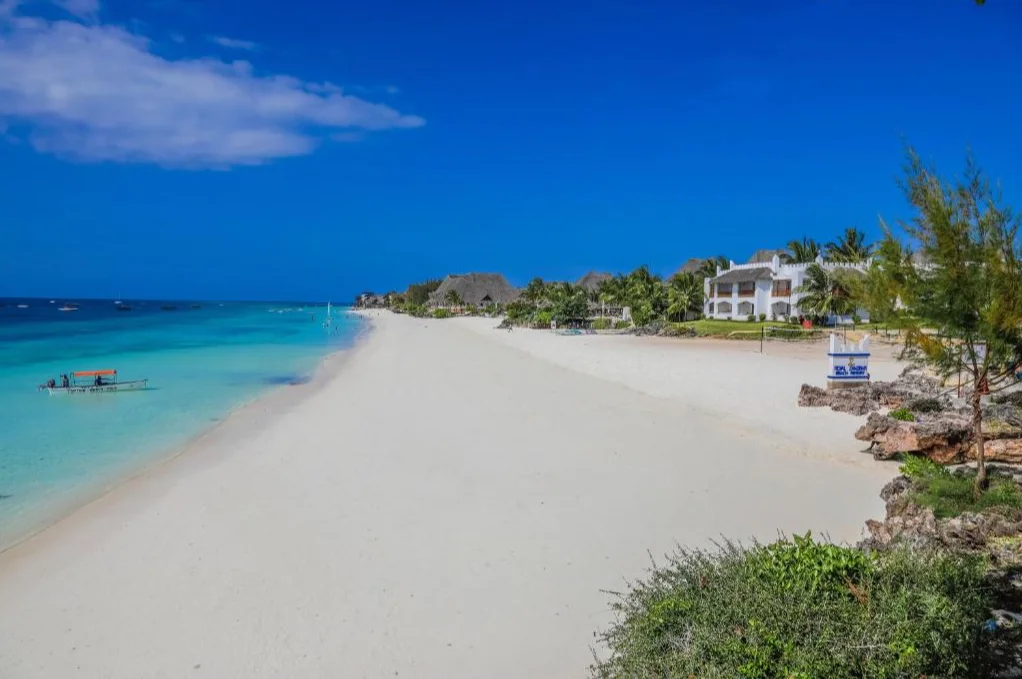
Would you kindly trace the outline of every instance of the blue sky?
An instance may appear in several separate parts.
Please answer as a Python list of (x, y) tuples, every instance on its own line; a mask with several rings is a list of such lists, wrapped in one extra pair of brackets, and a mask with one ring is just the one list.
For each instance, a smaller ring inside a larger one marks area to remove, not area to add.
[(892, 221), (908, 213), (896, 183), (905, 140), (949, 174), (960, 170), (967, 147), (1022, 209), (1022, 2), (995, 0), (979, 8), (970, 0), (722, 0), (718, 2), (577, 0), (498, 2), (379, 0), (369, 3), (256, 0), (0, 0), (0, 179), (3, 189), (0, 295), (296, 299), (345, 299), (363, 289), (403, 288), (410, 281), (451, 272), (502, 271), (518, 284), (533, 276), (574, 279), (590, 269), (621, 271), (643, 264), (669, 275), (688, 257), (724, 254), (743, 262), (753, 251), (805, 235), (826, 240), (853, 224), (876, 236), (878, 214)]

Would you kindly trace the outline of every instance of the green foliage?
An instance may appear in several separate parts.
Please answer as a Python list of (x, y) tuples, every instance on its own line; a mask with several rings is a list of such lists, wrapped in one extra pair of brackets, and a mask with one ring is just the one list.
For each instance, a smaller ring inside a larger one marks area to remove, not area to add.
[(790, 263), (809, 263), (815, 261), (821, 252), (821, 247), (816, 241), (807, 237), (803, 237), (801, 241), (795, 240), (789, 242), (786, 250), (783, 256), (785, 260)]
[(622, 330), (630, 328), (633, 324), (629, 321), (623, 320), (619, 320), (614, 323), (614, 328), (618, 330)]
[(847, 229), (837, 241), (827, 243), (824, 249), (826, 259), (833, 262), (856, 263), (865, 262), (870, 256), (872, 252), (872, 247), (866, 243), (864, 232), (852, 227)]
[(806, 270), (804, 282), (796, 291), (802, 294), (798, 307), (810, 316), (825, 317), (831, 315), (845, 315), (855, 311), (856, 285), (856, 274), (851, 269), (847, 271), (839, 270), (831, 271), (813, 263)]
[(916, 419), (915, 414), (907, 408), (903, 407), (890, 411), (889, 416), (897, 420), (909, 422), (914, 422)]
[(552, 313), (549, 309), (537, 311), (533, 316), (533, 321), (532, 323), (533, 327), (542, 328), (550, 328), (553, 317)]
[(946, 468), (926, 458), (907, 455), (901, 467), (901, 472), (913, 482), (908, 496), (911, 501), (932, 509), (937, 518), (955, 517), (965, 512), (977, 512), (996, 508), (1002, 511), (1022, 511), (1022, 490), (1014, 480), (1006, 476), (992, 475), (989, 488), (977, 496), (975, 492), (975, 472), (951, 472)]
[(597, 318), (592, 321), (591, 328), (595, 330), (606, 330), (612, 328), (612, 319), (606, 318)]
[(449, 289), (445, 295), (443, 301), (447, 304), (451, 306), (460, 306), (464, 304), (464, 302), (457, 291), (453, 289)]
[[(1017, 367), (1022, 364), (1022, 265), (1018, 245), (1019, 220), (1003, 202), (980, 169), (969, 159), (962, 177), (952, 183), (943, 181), (932, 167), (925, 165), (914, 151), (909, 149), (903, 188), (917, 216), (902, 228), (919, 246), (927, 265), (914, 268), (911, 259), (884, 269), (890, 289), (898, 291), (915, 322), (907, 328), (906, 345), (915, 359), (934, 368), (943, 378), (964, 377), (973, 395), (972, 401), (978, 468), (975, 492), (979, 496), (987, 482), (982, 426), (981, 387), (995, 390), (1014, 383)], [(923, 327), (936, 329), (938, 333), (923, 333)], [(896, 246), (888, 245), (895, 255)]]
[(516, 323), (525, 322), (536, 312), (536, 306), (534, 303), (527, 301), (523, 298), (510, 303), (506, 306), (506, 312), (507, 318)]
[(432, 316), (437, 319), (446, 319), (452, 316), (451, 312), (447, 309), (441, 308), (433, 309)]
[(765, 313), (760, 313), (758, 319), (760, 323), (761, 323), (765, 322), (767, 318), (767, 314)]
[(642, 677), (740, 677), (752, 679), (860, 679), (866, 677), (988, 677), (991, 637), (980, 630), (992, 604), (981, 561), (955, 554), (895, 551), (870, 555), (850, 548), (818, 543), (806, 536), (748, 549), (727, 543), (714, 552), (682, 550), (616, 600), (617, 622), (602, 636), (613, 655), (592, 667), (592, 676), (602, 679)]
[(747, 317), (747, 323), (754, 323), (756, 322), (756, 318), (755, 314), (749, 314)]
[(573, 287), (568, 284), (560, 284), (569, 287), (558, 294), (551, 308), (551, 317), (559, 323), (587, 318), (589, 301), (585, 290)]
[(668, 306), (665, 311), (666, 319), (683, 321), (690, 317), (701, 312), (705, 296), (703, 289), (703, 283), (701, 279), (692, 273), (677, 273), (668, 280), (667, 297)]
[(428, 301), (429, 295), (439, 287), (442, 281), (439, 279), (429, 279), (423, 282), (410, 285), (405, 294), (405, 303), (414, 306), (424, 306)]

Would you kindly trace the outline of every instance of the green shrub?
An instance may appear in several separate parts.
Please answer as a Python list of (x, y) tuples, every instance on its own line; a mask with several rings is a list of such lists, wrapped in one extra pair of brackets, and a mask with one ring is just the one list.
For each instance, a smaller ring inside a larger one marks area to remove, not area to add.
[(592, 329), (597, 330), (605, 330), (610, 328), (612, 323), (611, 319), (605, 318), (598, 318), (593, 320), (591, 325)]
[(759, 316), (759, 321), (761, 322), (765, 322), (767, 318), (767, 314), (765, 313), (760, 313)]
[(533, 317), (533, 323), (534, 327), (543, 328), (550, 328), (553, 317), (551, 310), (542, 310), (535, 313)]
[(993, 603), (981, 560), (967, 556), (933, 552), (896, 550), (872, 555), (854, 549), (818, 543), (808, 536), (747, 548), (727, 543), (714, 552), (681, 550), (618, 598), (614, 606), (618, 619), (602, 637), (612, 654), (592, 667), (592, 676), (602, 679), (644, 677), (782, 679), (847, 679), (871, 677), (989, 677), (991, 635), (980, 631)]
[(897, 420), (909, 422), (914, 422), (916, 419), (913, 413), (908, 408), (902, 407), (890, 412), (889, 416)]
[(904, 406), (914, 413), (929, 413), (942, 411), (944, 407), (940, 400), (936, 398), (926, 397), (920, 397), (907, 402)]
[(988, 489), (977, 498), (974, 487), (974, 471), (952, 473), (946, 468), (928, 459), (912, 456), (905, 459), (900, 471), (912, 481), (907, 498), (920, 505), (931, 508), (937, 518), (955, 517), (965, 512), (978, 512), (990, 509), (1016, 512), (1022, 510), (1022, 489), (1012, 478), (999, 474), (990, 474)]
[(747, 321), (750, 322), (755, 322), (756, 320), (756, 315), (754, 314), (749, 314), (747, 317)]
[(437, 308), (432, 313), (433, 317), (437, 319), (444, 319), (449, 318), (452, 316), (451, 312), (447, 309), (441, 308)]
[(614, 323), (614, 328), (618, 330), (628, 329), (632, 325), (630, 321), (623, 320), (619, 320)]

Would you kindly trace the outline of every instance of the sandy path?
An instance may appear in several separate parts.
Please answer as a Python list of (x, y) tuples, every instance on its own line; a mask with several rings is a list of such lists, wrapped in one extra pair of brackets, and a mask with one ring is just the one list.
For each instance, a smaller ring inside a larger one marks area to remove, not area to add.
[(609, 380), (552, 365), (459, 324), (383, 316), (373, 334), (319, 391), (270, 418), (266, 406), (245, 409), (183, 455), (122, 487), (27, 542), (0, 555), (0, 677), (447, 677), (577, 677), (585, 674), (594, 630), (609, 621), (608, 597), (600, 591), (642, 573), (650, 553), (661, 554), (677, 543), (704, 544), (720, 535), (772, 537), (776, 531), (828, 530), (837, 538), (855, 539), (864, 519), (881, 511), (876, 494), (890, 471), (859, 464), (836, 464), (791, 452), (785, 439), (689, 406), (680, 398), (657, 398)]

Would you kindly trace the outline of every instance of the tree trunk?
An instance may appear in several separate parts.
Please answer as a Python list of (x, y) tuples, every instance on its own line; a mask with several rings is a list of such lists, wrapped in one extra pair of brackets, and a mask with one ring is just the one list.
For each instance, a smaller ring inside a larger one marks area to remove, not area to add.
[(982, 407), (981, 400), (982, 396), (978, 381), (974, 386), (972, 397), (973, 421), (973, 435), (976, 448), (977, 472), (974, 491), (977, 498), (987, 489), (988, 482), (985, 464), (984, 435), (982, 429)]

